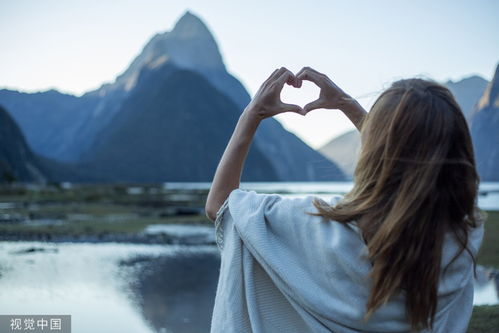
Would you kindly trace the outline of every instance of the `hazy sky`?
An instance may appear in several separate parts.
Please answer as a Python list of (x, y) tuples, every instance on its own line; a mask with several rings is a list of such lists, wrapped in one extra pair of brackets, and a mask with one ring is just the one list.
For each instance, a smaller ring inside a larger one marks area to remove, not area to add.
[[(499, 59), (499, 0), (453, 1), (288, 1), (253, 0), (249, 1), (230, 1), (202, 0), (198, 1), (110, 0), (1, 0), (0, 5), (0, 86), (26, 91), (37, 91), (52, 88), (78, 95), (111, 81), (124, 70), (145, 44), (155, 33), (170, 30), (181, 15), (188, 10), (201, 17), (215, 36), (229, 71), (242, 81), (252, 95), (275, 68), (285, 66), (295, 72), (304, 66), (310, 66), (329, 75), (341, 87), (368, 108), (380, 91), (396, 79), (418, 76), (429, 77), (440, 81), (455, 80), (475, 74), (490, 80)], [(333, 137), (353, 128), (345, 116), (334, 110), (316, 110), (304, 117), (290, 113), (276, 116), (284, 125), (314, 147), (318, 147)], [(303, 105), (315, 98), (318, 92), (311, 84), (299, 90), (287, 87), (283, 93), (283, 100)]]

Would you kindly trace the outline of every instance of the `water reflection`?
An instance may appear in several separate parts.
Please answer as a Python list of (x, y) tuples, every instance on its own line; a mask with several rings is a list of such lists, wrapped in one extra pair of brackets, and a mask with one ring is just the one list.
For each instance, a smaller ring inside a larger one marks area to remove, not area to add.
[[(208, 332), (212, 312), (220, 261), (216, 246), (145, 245), (108, 243), (77, 243), (1, 242), (0, 250), (0, 314), (72, 314), (73, 332), (164, 332), (187, 333)], [(499, 279), (496, 271), (479, 267), (479, 277), (475, 285), (474, 304), (498, 304)]]
[(193, 247), (174, 245), (167, 246), (108, 243), (97, 244), (83, 243), (62, 243), (56, 244), (36, 242), (1, 242), (0, 247), (0, 314), (72, 314), (73, 332), (194, 332), (208, 332), (219, 267), (218, 250), (213, 246), (199, 246)]
[(185, 253), (175, 256), (165, 256), (156, 258), (140, 257), (125, 261), (120, 264), (140, 267), (136, 271), (136, 282), (131, 285), (136, 298), (139, 302), (143, 317), (159, 332), (174, 332), (178, 333), (199, 332), (208, 332), (210, 324), (218, 276), (218, 268), (220, 263), (218, 254), (207, 252)]

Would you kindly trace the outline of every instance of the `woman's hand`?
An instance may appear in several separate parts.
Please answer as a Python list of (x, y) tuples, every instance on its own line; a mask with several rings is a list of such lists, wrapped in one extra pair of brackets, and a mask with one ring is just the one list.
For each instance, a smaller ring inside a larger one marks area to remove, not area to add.
[(296, 76), (300, 80), (306, 80), (315, 83), (320, 89), (320, 94), (318, 99), (309, 103), (303, 108), (306, 113), (312, 110), (321, 108), (326, 109), (340, 109), (353, 99), (347, 94), (325, 75), (309, 67), (305, 67), (300, 70)]
[(284, 112), (295, 112), (304, 115), (305, 113), (301, 107), (297, 105), (284, 103), (281, 101), (280, 96), (282, 90), (285, 83), (293, 86), (297, 88), (301, 87), (301, 80), (298, 80), (292, 72), (282, 66), (281, 68), (274, 71), (270, 76), (262, 85), (257, 92), (254, 97), (246, 108), (244, 112), (261, 120), (265, 119)]
[(356, 128), (360, 131), (367, 112), (363, 108), (356, 100), (347, 94), (325, 75), (309, 67), (304, 67), (296, 76), (297, 79), (301, 87), (301, 80), (307, 80), (313, 82), (320, 88), (320, 94), (318, 99), (309, 103), (303, 107), (304, 115), (310, 111), (316, 109), (324, 108), (325, 109), (339, 109), (349, 118)]

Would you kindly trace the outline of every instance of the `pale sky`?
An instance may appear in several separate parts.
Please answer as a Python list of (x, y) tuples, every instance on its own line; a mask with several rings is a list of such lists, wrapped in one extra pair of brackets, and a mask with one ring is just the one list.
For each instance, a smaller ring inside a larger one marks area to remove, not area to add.
[[(170, 30), (181, 15), (188, 9), (199, 16), (213, 33), (218, 43), (228, 70), (240, 80), (252, 95), (275, 68), (285, 66), (296, 73), (302, 66), (310, 66), (329, 75), (344, 90), (358, 99), (368, 109), (376, 96), (394, 80), (415, 76), (423, 76), (440, 81), (455, 80), (476, 74), (490, 80), (499, 59), (499, 0), (384, 1), (272, 1), (268, 0), (236, 1), (201, 0), (197, 1), (113, 0), (1, 0), (0, 5), (0, 87), (32, 92), (54, 88), (61, 91), (78, 95), (111, 81), (125, 69), (146, 43), (155, 33)], [(335, 136), (354, 128), (338, 110), (315, 110), (304, 117), (289, 113), (275, 117), (287, 128), (316, 149)], [(315, 98), (319, 91), (309, 84), (300, 89), (286, 88), (282, 96), (283, 100), (303, 105)]]

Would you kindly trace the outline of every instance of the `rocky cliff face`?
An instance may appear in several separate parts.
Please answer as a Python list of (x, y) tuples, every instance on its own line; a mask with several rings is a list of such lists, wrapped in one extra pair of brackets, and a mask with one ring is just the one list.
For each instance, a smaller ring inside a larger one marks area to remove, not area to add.
[(488, 85), (480, 100), (471, 120), (471, 129), (476, 157), (477, 167), (482, 181), (499, 181), (499, 65), (498, 65), (493, 79)]

